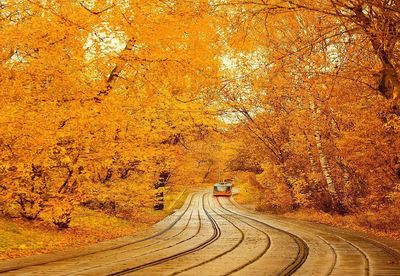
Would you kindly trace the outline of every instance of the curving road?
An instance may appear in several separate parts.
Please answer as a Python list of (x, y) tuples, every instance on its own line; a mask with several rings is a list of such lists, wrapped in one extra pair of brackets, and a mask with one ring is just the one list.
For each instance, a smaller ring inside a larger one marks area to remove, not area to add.
[(317, 224), (309, 223), (260, 214), (243, 208), (229, 198), (223, 197), (214, 198), (208, 190), (190, 195), (182, 208), (158, 224), (150, 231), (134, 237), (127, 237), (102, 243), (83, 249), (30, 257), (0, 262), (0, 272), (9, 275), (164, 275), (325, 275), (400, 275), (400, 242), (385, 240)]

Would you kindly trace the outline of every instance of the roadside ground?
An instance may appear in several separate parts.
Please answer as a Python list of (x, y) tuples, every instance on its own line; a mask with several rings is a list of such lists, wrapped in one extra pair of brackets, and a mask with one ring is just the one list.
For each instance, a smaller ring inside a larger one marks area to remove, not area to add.
[(20, 219), (0, 218), (0, 260), (46, 253), (88, 245), (129, 235), (144, 231), (173, 212), (181, 207), (187, 196), (192, 190), (183, 186), (177, 186), (170, 189), (165, 198), (165, 209), (161, 211), (156, 211), (151, 208), (146, 208), (141, 211), (140, 221), (134, 221), (116, 217), (102, 212), (81, 207), (76, 208), (74, 215), (69, 228), (61, 231), (59, 230), (49, 221), (44, 220), (36, 222), (30, 222)]

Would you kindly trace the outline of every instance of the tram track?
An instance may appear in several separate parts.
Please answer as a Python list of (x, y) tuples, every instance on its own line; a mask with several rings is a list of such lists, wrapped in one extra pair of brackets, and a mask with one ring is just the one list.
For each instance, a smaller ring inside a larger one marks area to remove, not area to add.
[(231, 248), (218, 254), (213, 257), (202, 262), (191, 266), (173, 273), (170, 275), (177, 275), (181, 273), (185, 272), (200, 266), (204, 265), (213, 261), (231, 252), (235, 249), (243, 242), (245, 235), (243, 231), (238, 227), (230, 220), (224, 217), (216, 212), (215, 209), (213, 210), (210, 203), (208, 197), (209, 206), (212, 211), (217, 215), (229, 222), (234, 228), (238, 230), (241, 235), (241, 236), (238, 242), (234, 244)]
[[(218, 216), (222, 218), (228, 222), (241, 234), (239, 240), (230, 248), (216, 255), (211, 258), (204, 261), (181, 270), (175, 272), (169, 275), (177, 275), (191, 270), (197, 267), (199, 267), (218, 259), (227, 254), (231, 252), (240, 246), (243, 242), (245, 237), (245, 233), (230, 219), (226, 218), (226, 216), (229, 216), (263, 233), (266, 237), (268, 241), (267, 245), (260, 255), (257, 255), (255, 259), (251, 261), (240, 267), (240, 269), (236, 269), (223, 275), (229, 275), (237, 271), (258, 259), (269, 249), (270, 245), (270, 239), (267, 233), (252, 225), (240, 219), (235, 218), (231, 215), (227, 214), (226, 212), (221, 215), (211, 206), (210, 201), (210, 197), (206, 197), (208, 198), (208, 205), (211, 211), (212, 211)], [(217, 199), (213, 199), (222, 207), (222, 206)], [(157, 265), (161, 263), (157, 262), (150, 265)], [(127, 272), (134, 272), (130, 270)], [(170, 259), (164, 260), (169, 261)], [(116, 274), (119, 275), (124, 275), (122, 274)], [(145, 266), (148, 267), (150, 266)], [(110, 274), (113, 275), (115, 274)]]
[[(383, 251), (389, 255), (393, 257), (393, 259), (400, 263), (400, 251), (390, 247), (383, 243), (372, 239), (363, 235), (358, 235), (357, 238), (367, 243), (372, 245), (377, 248)], [(341, 230), (337, 230), (337, 233), (341, 239), (347, 240), (345, 237), (349, 234)], [(310, 225), (309, 227), (315, 229), (315, 227)]]
[[(149, 251), (145, 251), (145, 253), (139, 255), (133, 256), (136, 258), (144, 257), (144, 256), (164, 250), (178, 245), (184, 242), (186, 242), (192, 239), (198, 235), (200, 231), (201, 227), (200, 211), (198, 208), (197, 213), (197, 217), (199, 224), (195, 233), (195, 234), (183, 240), (178, 241), (170, 245), (154, 250)], [(158, 242), (150, 244), (149, 245), (138, 248), (134, 248), (129, 250), (126, 250), (119, 252), (119, 254), (128, 252), (133, 250), (150, 248), (153, 246), (162, 242), (168, 241), (180, 235), (187, 229), (192, 217), (193, 211), (194, 210), (192, 210), (187, 223), (185, 225), (178, 233), (173, 235), (173, 236), (163, 239)], [(99, 265), (95, 266), (92, 266), (86, 269), (77, 271), (76, 273), (78, 274), (90, 271), (91, 270), (101, 267), (103, 265)], [(129, 259), (125, 259), (119, 260), (119, 262), (123, 262), (128, 260), (132, 258), (131, 256)], [(102, 258), (106, 258), (108, 256), (106, 256)], [(67, 275), (69, 274), (64, 274)]]
[[(153, 247), (154, 245), (158, 245), (164, 242), (167, 242), (179, 236), (185, 231), (186, 231), (192, 219), (193, 210), (192, 210), (188, 219), (188, 220), (183, 228), (177, 233), (169, 237), (161, 239), (156, 242), (146, 245), (129, 249), (123, 251), (119, 251), (119, 253), (124, 253), (129, 252), (140, 249), (145, 249)], [(176, 245), (188, 240), (192, 239), (194, 237), (199, 233), (201, 226), (200, 216), (199, 211), (197, 216), (199, 221), (199, 225), (198, 229), (196, 233), (190, 237), (182, 241), (180, 241), (168, 246), (160, 248), (156, 250), (149, 251), (143, 254), (135, 256), (136, 257), (140, 257), (169, 248)]]
[[(256, 256), (252, 259), (236, 268), (222, 275), (230, 275), (239, 271), (249, 265), (255, 262), (263, 256), (268, 250), (270, 246), (270, 238), (266, 232), (256, 227), (237, 217), (243, 217), (249, 220), (255, 221), (269, 227), (269, 228), (283, 232), (288, 235), (294, 240), (297, 245), (298, 249), (298, 253), (294, 261), (292, 262), (277, 275), (290, 275), (294, 273), (305, 261), (307, 257), (308, 253), (308, 247), (306, 243), (300, 238), (293, 234), (283, 230), (279, 229), (253, 218), (247, 216), (241, 215), (235, 212), (229, 210), (223, 207), (218, 197), (214, 200), (220, 205), (221, 209), (225, 211), (224, 215), (218, 214), (215, 210), (213, 210), (215, 214), (225, 219), (226, 220), (241, 233), (241, 237), (238, 242), (234, 244), (231, 248), (223, 252), (218, 254), (213, 257), (202, 262), (191, 266), (181, 270), (175, 272), (169, 275), (177, 275), (195, 268), (206, 264), (216, 260), (229, 253), (236, 249), (243, 241), (245, 236), (244, 232), (229, 219), (224, 216), (229, 216), (259, 231), (265, 235), (269, 241), (268, 244), (261, 253)], [(209, 204), (210, 209), (212, 210), (211, 204)], [(228, 212), (235, 215), (231, 215), (226, 212)]]
[(334, 248), (331, 243), (330, 243), (325, 239), (322, 237), (318, 235), (316, 235), (319, 239), (323, 241), (329, 248), (334, 258), (333, 259), (329, 267), (329, 269), (327, 273), (326, 274), (327, 276), (331, 275), (337, 263), (337, 261), (338, 257), (336, 252)]
[[(364, 266), (363, 270), (365, 275), (369, 275), (373, 274), (371, 271), (371, 261), (368, 253), (360, 246), (355, 243), (366, 243), (370, 251), (371, 249), (371, 245), (377, 249), (384, 252), (389, 256), (390, 255), (393, 259), (392, 263), (400, 264), (400, 251), (385, 244), (377, 240), (374, 240), (364, 235), (360, 234), (356, 234), (352, 233), (350, 237), (346, 230), (339, 229), (335, 229), (335, 233), (331, 233), (329, 226), (323, 225), (316, 225), (311, 223), (307, 224), (307, 225), (307, 229), (315, 231), (315, 236), (322, 241), (329, 247), (332, 252), (333, 260), (326, 275), (331, 275), (336, 268), (338, 256), (337, 257), (338, 253), (330, 242), (321, 236), (322, 235), (334, 237), (338, 238), (355, 250), (353, 251), (358, 253), (364, 261)], [(229, 201), (232, 205), (246, 212), (255, 213), (256, 216), (258, 214), (238, 204), (230, 198)], [(294, 228), (300, 227), (294, 222), (287, 222)]]
[[(309, 230), (315, 231), (315, 236), (326, 244), (331, 250), (333, 257), (332, 263), (326, 275), (331, 275), (336, 269), (338, 254), (334, 247), (326, 238), (327, 237), (335, 237), (341, 240), (346, 244), (353, 248), (353, 252), (357, 252), (362, 257), (364, 265), (363, 272), (364, 270), (364, 275), (375, 275), (372, 271), (372, 262), (368, 252), (372, 253), (377, 250), (385, 252), (387, 256), (391, 256), (392, 260), (386, 262), (388, 262), (400, 265), (400, 250), (390, 247), (384, 243), (377, 240), (372, 239), (364, 234), (358, 233), (359, 234), (351, 233), (350, 235), (348, 230), (340, 229), (335, 229), (335, 232), (330, 232), (332, 231), (328, 225), (316, 225), (309, 222), (306, 227)], [(250, 211), (235, 202), (231, 200), (231, 201), (235, 206), (245, 210)], [(299, 228), (296, 222), (288, 222), (293, 228)], [(363, 249), (363, 247), (367, 248), (368, 250)], [(364, 244), (363, 246), (356, 244)], [(398, 269), (399, 273), (400, 276), (400, 269)], [(371, 246), (375, 248), (374, 251)], [(325, 236), (325, 238), (321, 237)]]
[(364, 263), (364, 274), (365, 276), (369, 276), (370, 274), (370, 261), (368, 256), (360, 247), (349, 241), (337, 235), (336, 236), (348, 244), (358, 252), (363, 257)]
[(127, 274), (148, 275), (193, 275), (197, 274), (212, 275), (328, 275), (400, 275), (400, 243), (390, 247), (388, 241), (341, 229), (253, 212), (237, 204), (232, 198), (220, 197), (213, 197), (210, 192), (198, 192), (189, 196), (181, 209), (172, 217), (158, 225), (165, 227), (159, 231), (153, 231), (147, 236), (141, 235), (134, 240), (132, 239), (104, 245), (97, 250), (63, 258), (58, 255), (50, 261), (41, 261), (35, 264), (23, 263), (19, 267), (14, 264), (2, 266), (0, 261), (0, 272), (9, 272), (14, 275), (29, 275), (33, 274), (48, 275), (123, 275)]
[[(217, 213), (216, 209), (213, 209), (210, 203), (210, 197), (206, 197), (208, 198), (208, 205), (211, 211), (212, 211), (218, 216), (224, 219), (230, 223), (236, 230), (238, 230), (241, 235), (239, 240), (230, 248), (220, 253), (215, 256), (200, 263), (191, 266), (173, 273), (170, 275), (177, 275), (179, 274), (201, 266), (211, 262), (231, 252), (237, 248), (244, 241), (245, 233), (231, 220), (225, 217), (229, 214), (224, 213), (223, 215)], [(186, 251), (180, 253), (148, 263), (121, 271), (116, 273), (110, 274), (108, 275), (122, 275), (136, 271), (163, 263), (185, 255)], [(191, 254), (195, 250), (197, 252), (199, 245), (188, 250)], [(239, 219), (238, 220), (260, 231), (259, 229)], [(270, 243), (268, 235), (264, 232), (268, 239), (268, 246), (266, 250), (268, 250)], [(205, 210), (204, 203), (204, 194), (203, 196), (203, 207), (206, 212), (206, 214), (212, 216)], [(263, 250), (262, 256), (265, 252)], [(204, 247), (200, 248), (203, 249)]]
[[(276, 275), (290, 275), (297, 271), (303, 264), (306, 260), (308, 256), (309, 252), (309, 248), (306, 242), (295, 234), (289, 232), (266, 223), (265, 222), (227, 209), (221, 205), (223, 209), (236, 215), (247, 219), (261, 224), (275, 230), (283, 233), (291, 237), (297, 245), (298, 250), (295, 259)], [(229, 202), (233, 203), (232, 202), (231, 198), (229, 198)], [(261, 255), (258, 259), (254, 260), (256, 261), (263, 256)], [(234, 271), (236, 272), (240, 270)]]
[[(271, 241), (270, 237), (267, 233), (267, 232), (260, 229), (250, 224), (243, 220), (239, 219), (237, 220), (239, 220), (243, 223), (257, 230), (263, 234), (267, 238), (268, 242), (269, 243), (265, 246), (263, 251), (247, 262), (232, 270), (226, 273), (225, 275), (230, 275), (239, 271), (255, 262), (265, 255), (269, 249), (271, 245)], [(219, 198), (216, 199), (219, 204), (221, 208), (229, 212), (231, 212), (230, 211), (223, 207), (221, 203), (220, 202)]]
[[(138, 247), (136, 247), (128, 249), (121, 251), (119, 251), (119, 253), (123, 253), (141, 249), (149, 248), (153, 246), (158, 245), (164, 242), (167, 242), (172, 239), (177, 237), (183, 233), (187, 228), (192, 219), (193, 209), (189, 216), (188, 220), (184, 227), (177, 233), (172, 236), (158, 240), (156, 242)], [(141, 256), (146, 255), (144, 254), (142, 255), (138, 255)], [(153, 251), (151, 252), (155, 252), (157, 251)]]
[(218, 240), (221, 234), (221, 230), (217, 223), (214, 219), (204, 207), (204, 198), (206, 194), (202, 194), (202, 203), (203, 209), (206, 215), (211, 223), (213, 230), (213, 234), (210, 238), (196, 246), (180, 252), (163, 258), (159, 259), (143, 264), (116, 272), (108, 274), (106, 275), (113, 276), (124, 275), (130, 273), (149, 267), (157, 265), (187, 255), (203, 249), (217, 240)]

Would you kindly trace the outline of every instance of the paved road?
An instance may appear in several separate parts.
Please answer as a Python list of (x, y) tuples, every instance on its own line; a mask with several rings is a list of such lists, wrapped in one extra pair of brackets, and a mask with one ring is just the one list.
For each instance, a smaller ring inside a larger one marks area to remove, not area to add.
[(140, 235), (106, 242), (80, 250), (31, 257), (9, 261), (0, 262), (0, 272), (10, 275), (148, 275), (294, 275), (400, 275), (400, 243), (371, 237), (326, 226), (263, 215), (243, 208), (227, 197), (213, 197), (210, 192), (204, 191), (191, 194), (182, 208), (147, 232)]

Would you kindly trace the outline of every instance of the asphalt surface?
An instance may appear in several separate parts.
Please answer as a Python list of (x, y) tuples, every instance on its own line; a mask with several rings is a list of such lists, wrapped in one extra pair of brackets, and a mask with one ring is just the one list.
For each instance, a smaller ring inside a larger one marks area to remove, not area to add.
[(6, 275), (171, 275), (327, 275), (400, 275), (400, 242), (370, 236), (327, 226), (262, 214), (243, 208), (228, 197), (213, 197), (211, 191), (202, 191), (190, 195), (182, 208), (156, 225), (146, 233), (105, 242), (79, 249), (29, 257), (0, 262), (0, 272)]

